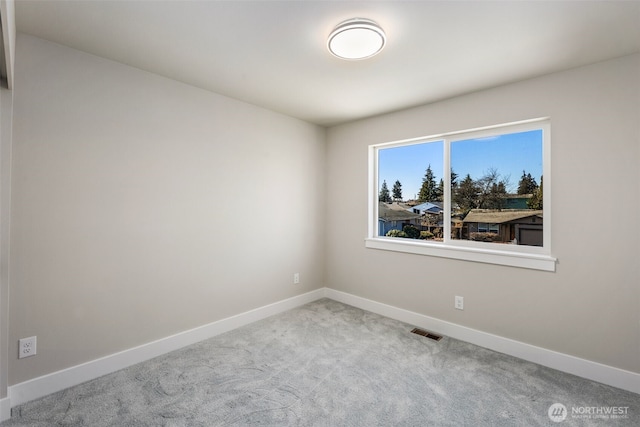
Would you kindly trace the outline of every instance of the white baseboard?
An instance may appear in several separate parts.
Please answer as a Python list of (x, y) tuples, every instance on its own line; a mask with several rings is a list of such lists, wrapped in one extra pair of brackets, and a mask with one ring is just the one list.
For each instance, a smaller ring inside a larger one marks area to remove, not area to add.
[(215, 336), (248, 324), (325, 297), (325, 288), (316, 290), (249, 311), (155, 341), (98, 359), (26, 381), (9, 387), (7, 403), (10, 408), (21, 404), (116, 371)]
[(0, 399), (0, 422), (4, 421), (9, 419), (11, 415), (11, 403), (10, 399), (8, 397)]
[(0, 421), (10, 418), (10, 408), (21, 404), (96, 378), (212, 337), (265, 318), (325, 297), (451, 337), (555, 369), (640, 394), (640, 374), (635, 373), (549, 350), (448, 322), (329, 288), (322, 288), (205, 325), (111, 355), (14, 385), (8, 388), (8, 397), (0, 400)]
[(364, 298), (327, 288), (325, 295), (328, 298), (432, 331), (444, 335), (545, 366), (581, 377), (640, 394), (640, 374), (572, 356), (473, 329)]

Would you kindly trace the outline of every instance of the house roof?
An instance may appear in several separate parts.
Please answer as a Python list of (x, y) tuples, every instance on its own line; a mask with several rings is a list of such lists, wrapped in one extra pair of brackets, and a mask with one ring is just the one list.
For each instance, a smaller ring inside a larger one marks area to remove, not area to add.
[(407, 211), (405, 207), (396, 203), (388, 204), (383, 202), (379, 202), (379, 206), (378, 217), (388, 221), (410, 220), (415, 219), (421, 218), (421, 215), (417, 214)]
[(405, 211), (407, 210), (411, 211), (412, 207), (404, 203), (396, 202), (392, 202), (394, 203), (385, 203), (385, 206), (390, 209), (393, 210)]
[(530, 193), (526, 194), (509, 194), (504, 197), (506, 199), (529, 199), (534, 195)]
[(443, 210), (443, 203), (439, 202), (423, 202), (423, 203), (416, 205), (409, 209), (412, 211), (416, 209), (420, 210), (421, 212), (438, 213)]
[(515, 210), (507, 209), (499, 211), (488, 209), (472, 209), (463, 220), (464, 223), (477, 222), (498, 224), (529, 217), (532, 216), (542, 216), (544, 210)]

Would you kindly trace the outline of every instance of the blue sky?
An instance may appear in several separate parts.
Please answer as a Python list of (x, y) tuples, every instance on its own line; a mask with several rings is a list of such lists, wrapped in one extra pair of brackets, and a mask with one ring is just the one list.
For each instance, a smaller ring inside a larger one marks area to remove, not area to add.
[[(502, 178), (509, 176), (509, 191), (515, 193), (523, 170), (532, 175), (539, 184), (542, 173), (542, 130), (535, 130), (526, 132), (507, 134), (494, 137), (465, 140), (451, 140), (451, 166), (458, 175), (458, 182), (468, 174), (474, 179), (478, 179), (491, 169), (496, 169)], [(444, 142), (438, 141), (431, 143), (389, 148), (379, 150), (379, 189), (385, 179), (390, 193), (396, 180), (402, 183), (403, 196), (405, 200), (416, 198), (419, 192), (426, 169), (429, 164), (436, 177), (436, 183), (444, 176), (442, 169)]]

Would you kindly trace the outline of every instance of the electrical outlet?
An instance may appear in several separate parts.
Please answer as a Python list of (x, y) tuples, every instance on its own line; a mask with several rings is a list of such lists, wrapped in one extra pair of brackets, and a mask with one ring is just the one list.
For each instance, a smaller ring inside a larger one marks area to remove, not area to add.
[(455, 309), (464, 310), (464, 298), (461, 296), (455, 296), (454, 305), (454, 307)]
[(299, 284), (300, 282), (300, 274), (298, 273), (294, 273), (293, 282), (295, 284)]
[(19, 359), (28, 357), (36, 355), (36, 345), (37, 341), (36, 336), (32, 336), (32, 337), (20, 339), (19, 342), (19, 353), (18, 357)]

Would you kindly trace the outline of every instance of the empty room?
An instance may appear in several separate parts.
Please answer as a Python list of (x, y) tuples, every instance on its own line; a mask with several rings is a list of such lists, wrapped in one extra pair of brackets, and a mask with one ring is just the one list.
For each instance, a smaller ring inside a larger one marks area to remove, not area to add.
[(457, 426), (640, 425), (640, 1), (434, 1), (0, 0), (0, 426)]

